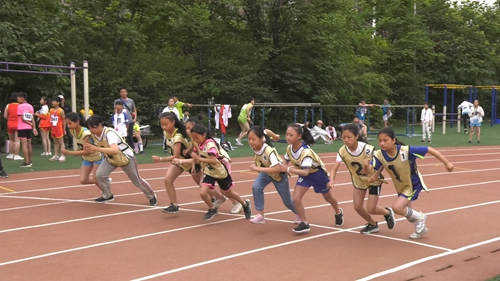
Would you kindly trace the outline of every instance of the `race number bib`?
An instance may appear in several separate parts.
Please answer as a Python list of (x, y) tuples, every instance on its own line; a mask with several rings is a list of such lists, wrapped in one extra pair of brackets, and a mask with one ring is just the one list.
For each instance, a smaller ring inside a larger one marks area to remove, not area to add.
[(59, 118), (59, 117), (55, 115), (51, 115), (51, 122), (52, 126), (57, 126)]
[(24, 120), (28, 121), (32, 121), (33, 119), (33, 114), (29, 112), (24, 112), (23, 116)]

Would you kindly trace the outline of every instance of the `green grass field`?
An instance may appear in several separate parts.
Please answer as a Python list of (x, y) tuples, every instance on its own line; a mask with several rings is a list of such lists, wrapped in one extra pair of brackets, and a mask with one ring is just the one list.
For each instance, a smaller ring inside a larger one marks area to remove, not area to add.
[[(500, 144), (500, 124), (490, 128), (490, 125), (482, 127), (481, 139), (481, 143), (477, 144), (474, 136), (471, 144), (468, 143), (468, 135), (456, 132), (456, 127), (452, 129), (448, 128), (446, 135), (441, 135), (442, 127), (436, 124), (436, 131), (432, 138), (432, 147), (476, 146), (481, 145), (496, 145)], [(5, 160), (5, 155), (2, 155), (2, 161), (5, 169), (8, 174), (35, 171), (41, 171), (67, 169), (78, 169), (81, 165), (81, 157), (67, 156), (65, 162), (53, 162), (49, 161), (49, 157), (40, 155), (43, 151), (41, 146), (39, 145), (34, 147), (33, 158), (33, 166), (30, 168), (21, 168), (22, 161)], [(148, 163), (153, 163), (151, 156), (156, 155), (160, 156), (164, 155), (160, 139), (151, 141), (145, 150), (146, 155), (138, 155), (137, 157), (139, 164)], [(317, 153), (336, 152), (341, 147), (342, 142), (337, 140), (334, 144), (326, 145), (321, 142), (312, 146)], [(253, 156), (253, 152), (243, 139), (245, 146), (237, 148), (229, 153), (232, 158)], [(420, 141), (422, 137), (418, 136), (413, 137), (399, 136), (397, 137), (406, 144), (415, 145), (421, 145)], [(279, 142), (274, 145), (282, 155), (285, 151), (286, 143)], [(369, 134), (369, 142), (378, 147), (376, 138), (376, 134)], [(397, 133), (405, 134), (405, 127), (394, 128)], [(235, 140), (235, 136), (225, 136), (234, 146)], [(415, 126), (415, 133), (421, 134), (421, 126)], [(283, 140), (284, 138), (284, 133), (280, 132)]]

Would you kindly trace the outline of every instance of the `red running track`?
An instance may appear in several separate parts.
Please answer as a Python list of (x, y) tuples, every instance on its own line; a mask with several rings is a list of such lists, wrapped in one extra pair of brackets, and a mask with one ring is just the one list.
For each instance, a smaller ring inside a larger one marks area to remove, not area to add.
[[(428, 233), (419, 240), (408, 239), (414, 226), (400, 217), (394, 230), (388, 230), (382, 217), (376, 217), (380, 226), (379, 234), (363, 235), (358, 233), (365, 223), (352, 208), (352, 187), (347, 169), (341, 167), (333, 192), (345, 213), (345, 225), (335, 228), (332, 208), (317, 194), (311, 191), (306, 194), (304, 201), (311, 226), (310, 233), (298, 235), (292, 232), (294, 215), (285, 208), (272, 185), (266, 188), (266, 225), (252, 225), (241, 215), (230, 215), (231, 204), (229, 200), (219, 208), (220, 214), (208, 222), (201, 220), (208, 207), (199, 199), (198, 188), (188, 174), (183, 174), (175, 183), (181, 210), (175, 215), (162, 213), (161, 208), (169, 204), (162, 180), (169, 164), (140, 165), (141, 174), (155, 188), (160, 206), (151, 207), (142, 192), (132, 185), (121, 171), (117, 170), (113, 175), (112, 189), (116, 199), (110, 204), (97, 204), (92, 201), (101, 194), (95, 186), (78, 184), (78, 170), (15, 174), (0, 183), (0, 275), (2, 280), (222, 280), (230, 278), (240, 280), (484, 280), (500, 273), (500, 225), (496, 214), (500, 204), (500, 162), (500, 147), (444, 148), (439, 150), (456, 165), (453, 173), (447, 173), (440, 162), (431, 156), (419, 162), (419, 168), (431, 192), (422, 194), (412, 207), (428, 214)], [(252, 158), (240, 158), (233, 161), (232, 172), (236, 191), (246, 198), (252, 199), (251, 186), (257, 174), (248, 170)], [(391, 206), (396, 197), (391, 181), (383, 187), (379, 205)], [(320, 155), (328, 168), (332, 167), (336, 153)]]

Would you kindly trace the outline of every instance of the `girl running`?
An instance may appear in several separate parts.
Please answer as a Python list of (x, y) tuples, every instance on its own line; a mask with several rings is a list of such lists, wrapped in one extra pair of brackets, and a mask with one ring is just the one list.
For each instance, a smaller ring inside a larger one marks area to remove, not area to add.
[(48, 156), (52, 155), (51, 150), (50, 132), (51, 126), (50, 112), (48, 104), (50, 101), (48, 97), (42, 96), (40, 100), (41, 108), (35, 115), (40, 119), (39, 125), (44, 151), (41, 155), (44, 156)]
[(24, 158), (19, 155), (20, 149), (20, 141), (18, 137), (18, 106), (19, 104), (17, 100), (18, 94), (17, 92), (13, 92), (10, 97), (10, 103), (6, 105), (4, 112), (4, 117), (7, 121), (7, 129), (9, 140), (9, 153), (6, 158), (14, 160), (24, 160)]
[[(85, 126), (85, 120), (83, 115), (72, 112), (69, 112), (66, 116), (66, 123), (70, 129), (70, 133), (76, 141), (77, 147), (73, 152), (62, 148), (61, 152), (65, 155), (81, 156), (83, 161), (82, 162), (80, 178), (80, 184), (97, 184), (97, 180), (96, 173), (97, 169), (103, 160), (102, 154), (98, 152), (87, 152), (84, 148), (87, 143), (93, 144), (93, 141), (91, 137), (91, 133)], [(92, 173), (93, 177), (90, 176)]]
[(403, 216), (410, 222), (415, 224), (415, 232), (410, 235), (410, 239), (418, 239), (428, 231), (426, 227), (426, 215), (411, 208), (412, 202), (418, 199), (419, 193), (423, 190), (428, 191), (417, 168), (416, 161), (417, 158), (424, 158), (425, 153), (429, 153), (441, 161), (449, 172), (453, 171), (454, 166), (440, 153), (431, 147), (405, 145), (396, 138), (393, 129), (389, 127), (385, 127), (379, 131), (378, 136), (379, 145), (381, 149), (375, 152), (373, 162), (367, 168), (369, 169), (368, 174), (372, 172), (374, 167), (376, 171), (370, 178), (369, 183), (376, 182), (382, 170), (385, 168), (391, 177), (398, 195), (398, 197), (392, 208), (396, 214)]
[[(368, 222), (366, 226), (359, 232), (363, 234), (375, 233), (379, 230), (377, 222), (373, 220), (370, 214), (379, 215), (383, 215), (386, 221), (389, 229), (392, 229), (396, 223), (393, 210), (389, 208), (383, 208), (377, 205), (381, 190), (382, 183), (387, 183), (381, 178), (372, 183), (368, 183), (369, 174), (365, 173), (365, 166), (369, 165), (373, 157), (374, 147), (366, 143), (359, 133), (357, 125), (349, 124), (342, 128), (342, 132), (341, 136), (344, 144), (339, 150), (331, 175), (329, 187), (333, 189), (336, 176), (341, 163), (344, 162), (350, 174), (354, 189), (353, 198), (354, 208), (359, 215)], [(368, 210), (364, 207), (364, 201), (367, 190), (369, 194), (367, 206)]]
[[(285, 206), (295, 214), (297, 214), (293, 201), (290, 194), (288, 176), (285, 172), (281, 172), (282, 159), (276, 150), (273, 146), (269, 137), (260, 126), (255, 126), (248, 132), (248, 141), (255, 154), (255, 164), (250, 165), (250, 170), (260, 172), (253, 184), (252, 188), (255, 206), (258, 213), (259, 214), (249, 221), (256, 224), (265, 224), (264, 211), (264, 189), (269, 183), (273, 183)], [(296, 217), (295, 223), (299, 224), (301, 222), (298, 214)]]
[(201, 185), (201, 180), (203, 176), (200, 165), (195, 165), (195, 169), (192, 171), (192, 164), (182, 160), (191, 158), (191, 155), (184, 155), (183, 153), (190, 145), (187, 139), (188, 135), (184, 124), (178, 119), (174, 113), (170, 112), (165, 112), (160, 115), (160, 124), (163, 131), (167, 149), (170, 153), (171, 156), (166, 157), (152, 156), (154, 163), (165, 162), (171, 162), (175, 159), (179, 159), (178, 163), (172, 164), (167, 171), (164, 180), (166, 190), (171, 202), (169, 206), (163, 209), (163, 212), (173, 214), (178, 213), (179, 207), (177, 203), (176, 191), (173, 183), (184, 171), (189, 172), (197, 185)]
[(103, 154), (106, 161), (103, 160), (96, 173), (97, 182), (103, 193), (101, 197), (95, 199), (96, 202), (103, 203), (115, 200), (110, 188), (110, 181), (109, 176), (117, 167), (121, 168), (136, 187), (140, 188), (149, 200), (149, 204), (153, 206), (157, 205), (157, 198), (149, 183), (140, 177), (134, 152), (130, 147), (114, 129), (104, 126), (104, 121), (99, 115), (93, 115), (87, 120), (88, 128), (92, 134), (93, 145), (89, 142), (84, 145), (86, 151), (91, 152), (98, 152)]
[(61, 153), (59, 157), (59, 152), (65, 149), (64, 139), (65, 131), (65, 115), (64, 110), (59, 106), (62, 100), (59, 96), (52, 99), (52, 104), (53, 108), (50, 111), (51, 135), (54, 141), (54, 156), (49, 161), (57, 161), (64, 162), (66, 157)]
[[(313, 144), (314, 140), (309, 130), (306, 126), (301, 126), (297, 124), (290, 124), (286, 131), (286, 140), (288, 144), (286, 151), (285, 160), (286, 165), (281, 166), (281, 172), (287, 172), (299, 175), (293, 194), (293, 200), (297, 211), (302, 221), (293, 231), (298, 233), (309, 232), (310, 228), (308, 221), (305, 215), (305, 210), (301, 200), (312, 185), (316, 193), (321, 193), (326, 201), (330, 203), (335, 211), (335, 222), (336, 226), (342, 226), (344, 222), (342, 209), (338, 205), (336, 198), (332, 194), (328, 186), (329, 180), (329, 176), (325, 166), (319, 157), (309, 146)], [(286, 166), (291, 162), (294, 166)]]
[[(200, 194), (202, 198), (209, 207), (208, 212), (204, 215), (203, 220), (209, 220), (219, 213), (209, 195), (209, 189), (214, 191), (216, 181), (224, 195), (237, 201), (241, 204), (245, 214), (245, 218), (249, 219), (252, 213), (250, 200), (243, 200), (240, 195), (232, 190), (233, 182), (230, 173), (230, 159), (225, 150), (220, 147), (210, 134), (207, 128), (202, 125), (196, 124), (191, 130), (191, 135), (193, 140), (196, 144), (194, 151), (191, 155), (192, 159), (185, 160), (187, 163), (191, 163), (194, 170), (194, 166), (197, 162), (202, 164), (204, 177), (201, 186)], [(180, 163), (180, 159), (174, 159), (174, 165), (176, 162)]]

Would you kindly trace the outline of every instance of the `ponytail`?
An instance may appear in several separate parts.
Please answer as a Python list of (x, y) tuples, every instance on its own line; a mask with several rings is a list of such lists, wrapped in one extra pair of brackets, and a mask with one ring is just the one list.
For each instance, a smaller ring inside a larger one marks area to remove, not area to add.
[(294, 123), (288, 125), (288, 128), (294, 128), (294, 129), (297, 133), (299, 135), (302, 137), (303, 142), (307, 144), (307, 145), (311, 145), (315, 143), (315, 141), (311, 133), (305, 124), (301, 126), (301, 125)]
[(266, 144), (269, 146), (273, 147), (273, 145), (271, 139), (265, 132), (263, 128), (259, 126), (254, 126), (250, 129), (249, 133), (252, 132), (259, 138), (262, 139), (264, 138)]

